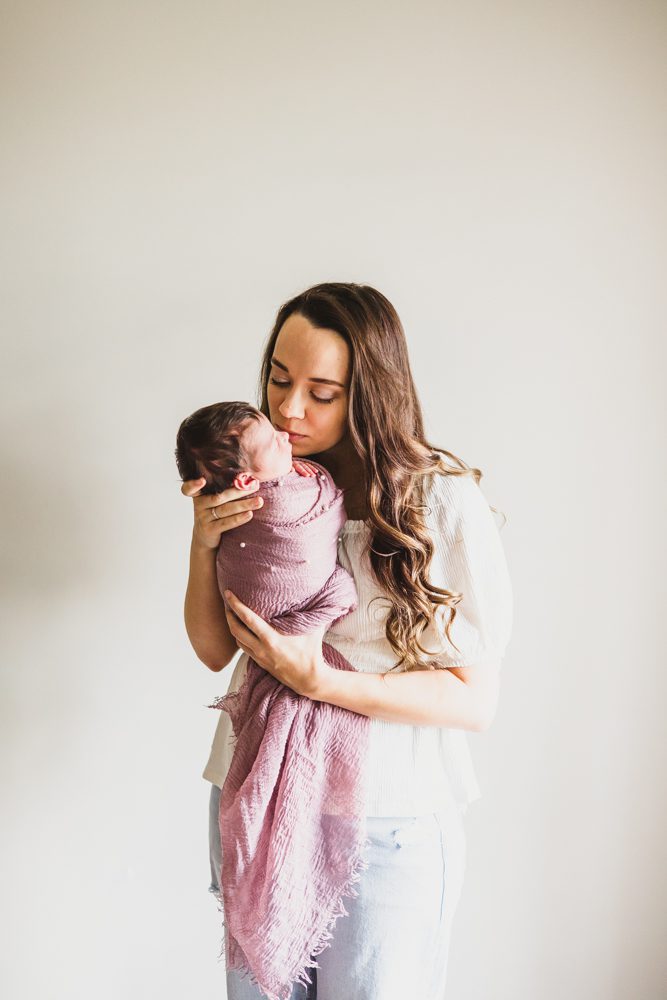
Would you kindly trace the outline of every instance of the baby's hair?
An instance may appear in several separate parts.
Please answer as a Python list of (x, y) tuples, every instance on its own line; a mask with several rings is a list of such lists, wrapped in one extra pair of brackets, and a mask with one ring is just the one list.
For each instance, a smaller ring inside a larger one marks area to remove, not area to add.
[(183, 482), (205, 477), (206, 483), (199, 493), (204, 494), (220, 493), (231, 486), (237, 474), (249, 469), (250, 461), (242, 441), (241, 432), (249, 419), (261, 420), (263, 415), (258, 409), (243, 401), (230, 401), (211, 404), (197, 410), (182, 422), (177, 433), (175, 454), (177, 467)]

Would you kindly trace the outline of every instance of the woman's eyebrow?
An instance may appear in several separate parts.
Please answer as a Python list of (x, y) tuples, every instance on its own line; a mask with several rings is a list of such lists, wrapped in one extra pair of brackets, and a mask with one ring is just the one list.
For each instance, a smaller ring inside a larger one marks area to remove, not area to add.
[[(345, 390), (346, 386), (337, 381), (320, 378), (309, 378), (307, 381), (324, 384), (337, 386)], [(289, 374), (288, 367), (275, 358), (271, 358), (271, 364), (281, 369)]]

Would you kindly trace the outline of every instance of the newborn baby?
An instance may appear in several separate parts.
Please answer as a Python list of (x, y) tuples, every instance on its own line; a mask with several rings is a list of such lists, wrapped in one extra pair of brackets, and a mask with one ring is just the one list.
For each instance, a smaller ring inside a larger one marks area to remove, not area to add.
[(208, 495), (218, 493), (232, 486), (242, 490), (250, 490), (257, 481), (261, 482), (286, 475), (293, 470), (304, 477), (317, 475), (315, 469), (306, 462), (292, 461), (292, 451), (288, 433), (276, 430), (264, 414), (246, 402), (228, 401), (209, 405), (198, 410), (181, 423), (177, 435), (176, 462), (183, 481), (205, 477), (207, 481), (200, 494)]
[[(226, 968), (245, 970), (270, 998), (290, 997), (292, 983), (308, 984), (306, 969), (315, 965), (312, 957), (328, 946), (334, 921), (347, 914), (341, 897), (357, 895), (354, 886), (366, 864), (365, 781), (370, 719), (366, 716), (296, 694), (249, 657), (241, 688), (217, 699), (212, 706), (230, 714), (235, 741), (234, 752), (220, 798), (219, 820), (222, 860), (220, 905), (225, 917)], [(332, 624), (357, 607), (354, 580), (337, 561), (337, 540), (346, 518), (342, 494), (325, 468), (317, 463), (293, 463), (288, 434), (276, 430), (261, 412), (243, 403), (218, 403), (192, 414), (179, 428), (177, 460), (183, 479), (206, 476), (206, 494), (229, 488), (248, 489), (257, 481), (264, 503), (247, 522), (222, 535), (216, 556), (217, 579), (222, 595), (228, 589), (280, 633), (301, 635)], [(324, 641), (321, 654), (330, 668), (355, 670), (339, 652)]]
[[(219, 587), (224, 600), (224, 589), (230, 589), (241, 601), (280, 631), (283, 614), (298, 611), (306, 614), (304, 605), (317, 596), (312, 628), (298, 628), (297, 632), (312, 631), (316, 624), (325, 624), (327, 610), (330, 624), (356, 607), (356, 590), (353, 579), (337, 562), (337, 539), (345, 520), (343, 496), (325, 467), (315, 463), (293, 462), (288, 433), (276, 430), (264, 414), (244, 402), (217, 403), (197, 411), (182, 423), (177, 436), (177, 464), (184, 480), (206, 476), (207, 483), (201, 493), (217, 493), (231, 486), (248, 492), (259, 482), (258, 495), (265, 499), (262, 507), (255, 510), (252, 519), (221, 536), (216, 562)], [(309, 624), (302, 615), (301, 625)]]

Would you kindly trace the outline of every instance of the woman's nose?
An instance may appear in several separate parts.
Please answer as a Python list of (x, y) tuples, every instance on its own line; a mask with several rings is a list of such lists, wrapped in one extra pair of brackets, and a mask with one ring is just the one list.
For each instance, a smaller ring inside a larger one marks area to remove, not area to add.
[(295, 394), (291, 394), (283, 400), (279, 407), (279, 412), (287, 419), (295, 418), (299, 419), (304, 417), (303, 407), (295, 396)]

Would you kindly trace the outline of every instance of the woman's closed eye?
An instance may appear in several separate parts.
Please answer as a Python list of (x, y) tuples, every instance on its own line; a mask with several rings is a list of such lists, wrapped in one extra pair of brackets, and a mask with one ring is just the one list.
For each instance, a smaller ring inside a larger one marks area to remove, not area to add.
[[(337, 396), (329, 397), (320, 397), (315, 393), (311, 391), (311, 394), (316, 401), (322, 403), (331, 404), (336, 400)], [(278, 380), (272, 377), (270, 379), (270, 383), (280, 387), (285, 387), (289, 385), (289, 382), (287, 381)]]

